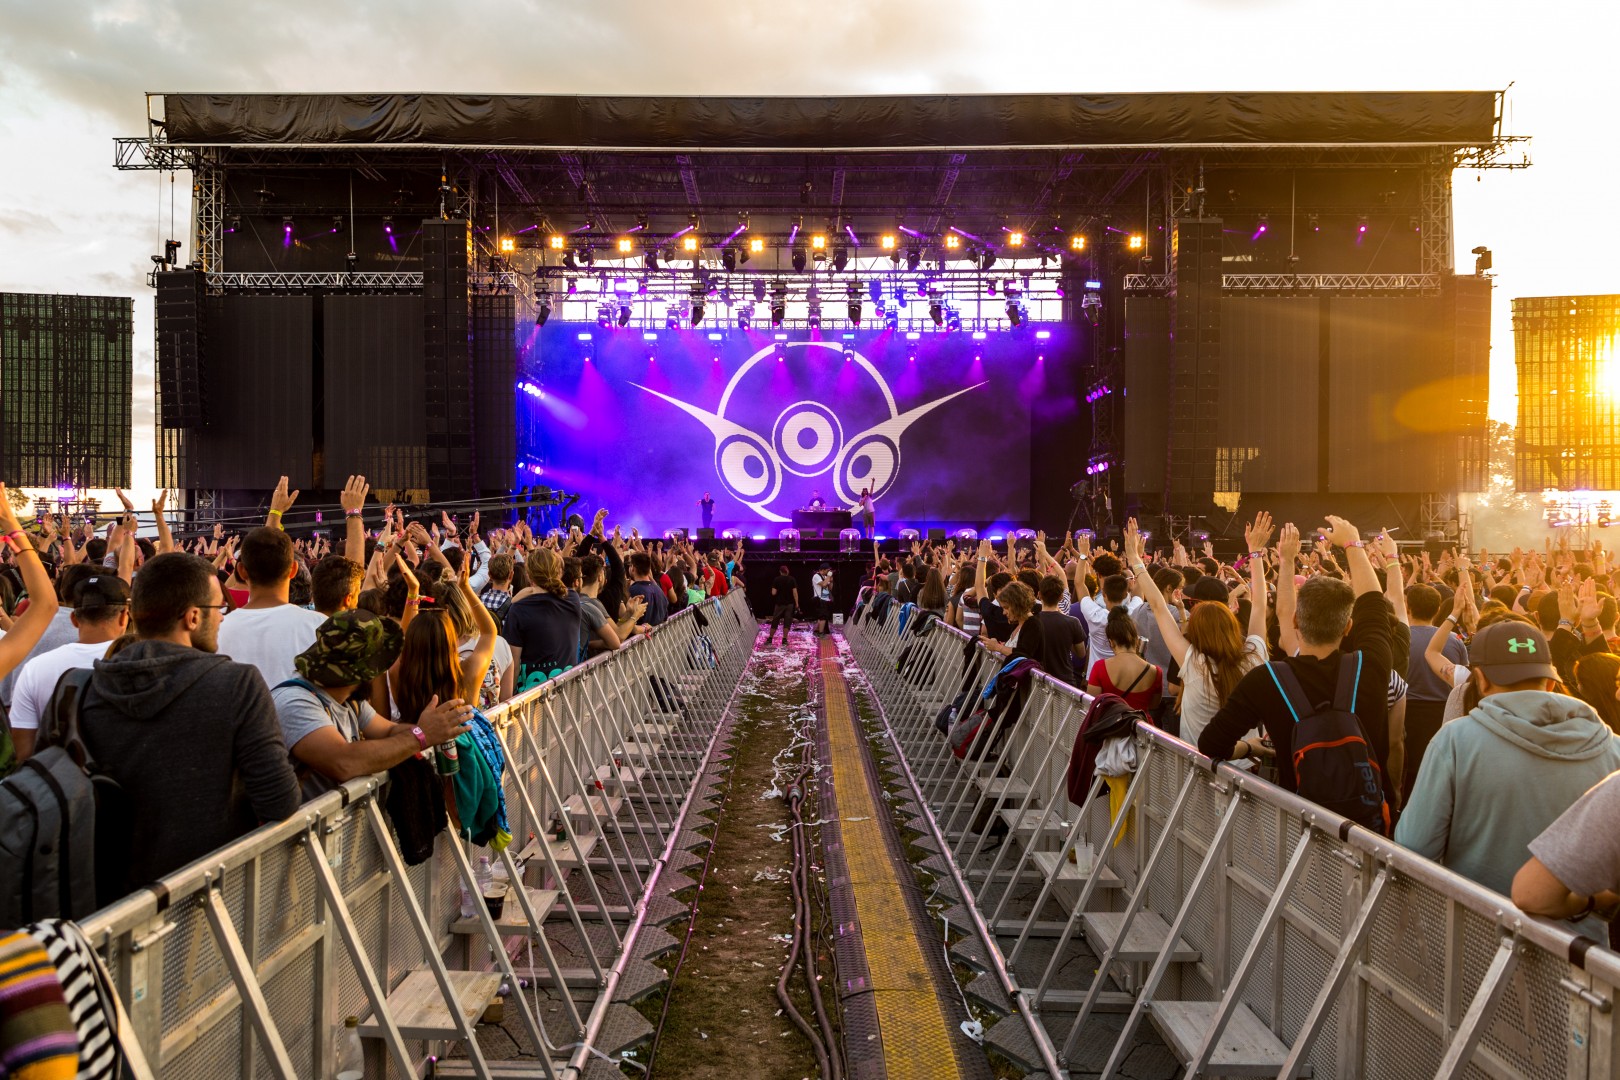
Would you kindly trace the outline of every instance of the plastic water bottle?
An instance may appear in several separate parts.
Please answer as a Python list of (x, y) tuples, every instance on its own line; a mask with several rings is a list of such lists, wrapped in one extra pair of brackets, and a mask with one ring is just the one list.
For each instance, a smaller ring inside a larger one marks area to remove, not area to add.
[(358, 1031), (358, 1018), (350, 1015), (336, 1034), (334, 1052), (334, 1073), (336, 1080), (362, 1080), (364, 1072), (364, 1054)]
[(474, 899), (466, 884), (462, 883), (459, 887), (460, 891), (460, 917), (464, 920), (470, 920), (475, 916)]
[(490, 856), (482, 855), (479, 860), (475, 876), (480, 898), (488, 896), (492, 893), (493, 876)]

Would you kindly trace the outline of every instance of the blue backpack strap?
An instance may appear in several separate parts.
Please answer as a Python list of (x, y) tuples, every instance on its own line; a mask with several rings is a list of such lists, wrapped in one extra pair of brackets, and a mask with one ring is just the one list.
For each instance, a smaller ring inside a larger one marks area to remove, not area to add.
[(291, 686), (307, 690), (318, 695), (318, 690), (312, 683), (305, 679), (300, 677), (295, 677), (282, 681), (271, 689), (278, 689)]
[(1337, 710), (1355, 713), (1358, 696), (1359, 681), (1364, 665), (1364, 655), (1359, 651), (1341, 655), (1338, 684), (1334, 703)]
[(1283, 662), (1272, 662), (1265, 665), (1279, 693), (1297, 725), (1301, 721), (1302, 716), (1316, 711), (1307, 698), (1297, 676), (1289, 665)]

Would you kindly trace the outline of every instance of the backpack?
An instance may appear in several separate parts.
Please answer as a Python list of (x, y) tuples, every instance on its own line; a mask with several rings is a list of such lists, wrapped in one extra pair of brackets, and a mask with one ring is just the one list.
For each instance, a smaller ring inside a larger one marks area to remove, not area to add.
[(953, 755), (959, 759), (965, 759), (977, 753), (986, 741), (994, 741), (1006, 727), (1015, 723), (1022, 709), (1021, 690), (1030, 683), (1031, 674), (1040, 668), (1036, 661), (1026, 658), (1014, 658), (1006, 663), (985, 689), (972, 712), (956, 721), (951, 728), (948, 737)]
[(1382, 771), (1372, 754), (1355, 709), (1363, 658), (1360, 652), (1341, 655), (1338, 685), (1332, 702), (1311, 705), (1293, 669), (1285, 663), (1269, 663), (1268, 670), (1295, 722), (1292, 738), (1293, 758), (1298, 794), (1359, 825), (1385, 836), (1389, 834), (1390, 812), (1385, 800)]
[(42, 918), (84, 918), (97, 909), (96, 878), (98, 838), (96, 826), (98, 802), (122, 791), (115, 782), (99, 773), (79, 730), (80, 707), (94, 671), (74, 668), (61, 676), (41, 725), (38, 751), (0, 783), (0, 879), (17, 884), (0, 892), (0, 927), (17, 927)]

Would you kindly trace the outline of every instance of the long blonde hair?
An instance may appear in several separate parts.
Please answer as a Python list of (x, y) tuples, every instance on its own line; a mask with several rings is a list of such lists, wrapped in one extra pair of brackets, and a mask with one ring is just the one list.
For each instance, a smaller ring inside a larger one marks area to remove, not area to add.
[(539, 547), (529, 551), (525, 561), (531, 585), (561, 598), (568, 594), (562, 580), (563, 565), (561, 556), (551, 548)]

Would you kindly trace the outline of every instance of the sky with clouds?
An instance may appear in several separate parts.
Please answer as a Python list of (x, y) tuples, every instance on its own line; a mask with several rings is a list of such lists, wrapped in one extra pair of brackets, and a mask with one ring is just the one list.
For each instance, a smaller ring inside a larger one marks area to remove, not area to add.
[[(1495, 89), (1509, 86), (1509, 132), (1534, 137), (1530, 170), (1456, 174), (1454, 227), (1459, 266), (1471, 267), (1470, 247), (1486, 244), (1496, 255), (1491, 414), (1511, 421), (1516, 407), (1509, 302), (1513, 296), (1620, 292), (1620, 220), (1599, 197), (1620, 170), (1620, 147), (1612, 137), (1620, 4), (1560, 0), (1534, 5), (1493, 0), (1153, 0), (1100, 5), (1088, 0), (887, 0), (873, 5), (800, 0), (547, 0), (351, 1), (0, 0), (0, 290), (132, 295), (136, 305), (135, 487), (151, 487), (152, 296), (144, 277), (163, 236), (188, 233), (189, 180), (113, 170), (113, 138), (144, 133), (147, 91), (407, 91), (698, 95), (1256, 90)], [(181, 223), (171, 234), (170, 205)]]

